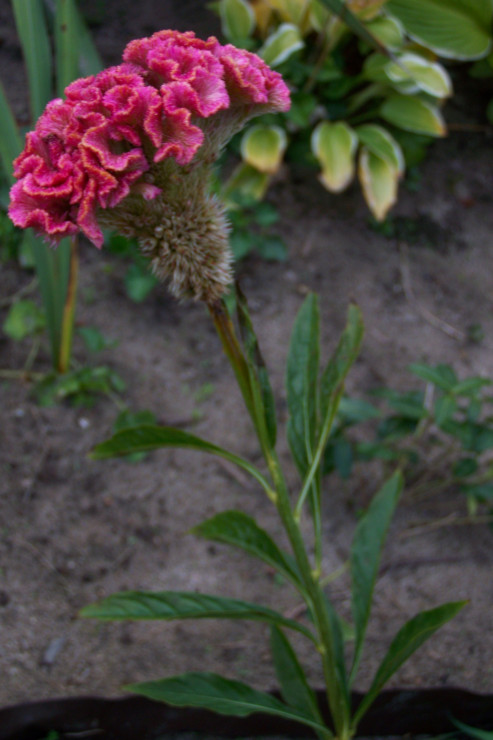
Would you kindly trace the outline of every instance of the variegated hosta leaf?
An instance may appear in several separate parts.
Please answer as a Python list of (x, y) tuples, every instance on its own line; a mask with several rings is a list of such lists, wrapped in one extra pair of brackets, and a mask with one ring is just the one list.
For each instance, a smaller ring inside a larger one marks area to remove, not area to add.
[(383, 221), (390, 209), (396, 203), (399, 175), (398, 170), (384, 160), (376, 155), (365, 146), (360, 150), (358, 172), (365, 199), (372, 213), (378, 221)]
[(491, 27), (493, 11), (493, 5), (490, 0), (388, 0), (385, 10), (401, 21), (409, 35), (441, 56), (456, 59), (474, 59), (486, 55), (491, 47), (492, 39)]
[(432, 62), (420, 55), (408, 52), (400, 55), (397, 61), (392, 61), (388, 62), (385, 68), (385, 72), (390, 80), (395, 83), (406, 83), (410, 81), (414, 83), (418, 89), (428, 94), (437, 98), (444, 98), (452, 95), (452, 85), (450, 77), (444, 67), (440, 63)]
[(347, 0), (347, 5), (350, 11), (363, 20), (371, 20), (376, 16), (387, 1), (388, 0)]
[(368, 150), (385, 161), (396, 170), (399, 176), (403, 174), (405, 166), (404, 158), (401, 148), (397, 142), (386, 129), (381, 126), (374, 124), (365, 124), (356, 128), (355, 130), (359, 140)]
[(366, 25), (368, 30), (387, 48), (391, 50), (396, 50), (401, 48), (404, 40), (404, 27), (397, 19), (380, 15), (370, 21)]
[(276, 10), (278, 11), (283, 21), (294, 24), (298, 26), (302, 25), (307, 15), (307, 0), (268, 0), (268, 4)]
[(323, 185), (330, 191), (336, 193), (343, 191), (349, 184), (354, 176), (355, 166), (354, 157), (358, 141), (357, 137), (353, 130), (344, 122), (332, 123), (328, 121), (322, 121), (313, 132), (311, 142), (312, 150), (322, 168), (320, 179)]
[(249, 128), (243, 136), (241, 144), (241, 154), (245, 162), (263, 173), (272, 174), (276, 173), (280, 167), (287, 143), (286, 135), (283, 129), (277, 126), (259, 124)]
[(249, 37), (255, 27), (255, 16), (251, 5), (245, 0), (220, 0), (219, 8), (221, 20), (222, 31), (227, 39), (232, 40)]
[(446, 136), (446, 127), (442, 115), (437, 107), (417, 97), (395, 94), (387, 98), (380, 108), (380, 115), (383, 119), (399, 128), (416, 133), (424, 134), (435, 137)]
[(294, 53), (304, 47), (304, 43), (299, 30), (295, 25), (288, 23), (282, 23), (274, 33), (269, 36), (263, 45), (259, 50), (258, 53), (268, 65), (273, 67), (277, 66), (286, 60)]
[(310, 13), (309, 18), (311, 27), (318, 33), (325, 29), (330, 13), (327, 7), (320, 2), (320, 0), (312, 0), (310, 8)]

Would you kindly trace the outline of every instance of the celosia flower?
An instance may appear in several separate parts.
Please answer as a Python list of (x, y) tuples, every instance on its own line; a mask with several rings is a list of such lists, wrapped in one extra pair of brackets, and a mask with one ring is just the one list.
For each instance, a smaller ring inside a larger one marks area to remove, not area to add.
[(159, 276), (170, 279), (173, 292), (214, 301), (231, 281), (230, 257), (223, 208), (209, 193), (210, 167), (227, 140), (251, 118), (262, 113), (287, 110), (290, 96), (282, 78), (253, 53), (222, 45), (213, 37), (204, 41), (196, 38), (193, 32), (161, 31), (150, 37), (130, 42), (124, 53), (124, 62), (95, 76), (77, 80), (66, 88), (66, 98), (51, 101), (27, 138), (25, 149), (13, 164), (17, 182), (11, 190), (10, 217), (17, 226), (34, 228), (55, 244), (63, 237), (82, 231), (98, 248), (103, 244), (102, 226), (109, 226), (137, 239)]

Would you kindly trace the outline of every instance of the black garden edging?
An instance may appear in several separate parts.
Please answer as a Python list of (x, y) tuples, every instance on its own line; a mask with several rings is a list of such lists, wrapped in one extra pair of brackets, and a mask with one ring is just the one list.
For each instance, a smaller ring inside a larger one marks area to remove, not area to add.
[[(60, 740), (77, 737), (98, 740), (157, 740), (169, 734), (184, 732), (199, 732), (218, 737), (234, 737), (280, 735), (300, 738), (314, 736), (302, 725), (259, 713), (245, 718), (226, 717), (202, 710), (179, 709), (134, 696), (120, 699), (82, 698), (57, 699), (16, 705), (0, 710), (0, 740), (42, 740), (51, 731), (57, 731)], [(450, 717), (485, 730), (493, 730), (493, 695), (481, 695), (458, 689), (391, 690), (382, 693), (360, 724), (358, 734), (362, 736), (446, 733), (455, 729)], [(354, 694), (353, 699), (356, 707), (362, 695)], [(320, 701), (324, 705), (322, 692), (318, 692)]]

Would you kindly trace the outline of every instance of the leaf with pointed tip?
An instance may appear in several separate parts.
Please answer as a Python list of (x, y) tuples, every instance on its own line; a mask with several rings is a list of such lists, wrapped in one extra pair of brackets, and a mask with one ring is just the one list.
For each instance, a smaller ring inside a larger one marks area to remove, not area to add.
[(242, 137), (241, 146), (241, 153), (244, 161), (261, 172), (272, 175), (279, 170), (287, 143), (286, 135), (283, 129), (278, 126), (257, 124), (249, 128)]
[(283, 23), (268, 37), (257, 53), (269, 66), (274, 67), (279, 65), (290, 57), (294, 53), (304, 47), (304, 43), (301, 37), (300, 31), (296, 25), (289, 23)]
[(380, 108), (380, 114), (383, 119), (399, 128), (415, 133), (438, 137), (444, 136), (446, 132), (446, 128), (442, 115), (437, 107), (415, 96), (411, 96), (395, 94), (388, 97), (383, 103)]
[(83, 608), (80, 612), (81, 616), (108, 621), (115, 620), (166, 620), (213, 618), (242, 619), (277, 624), (296, 631), (313, 641), (314, 637), (308, 629), (299, 623), (282, 615), (274, 610), (264, 606), (235, 599), (191, 592), (165, 591), (161, 592), (141, 591), (127, 591), (111, 595), (101, 601)]
[(376, 495), (371, 502), (368, 509), (358, 522), (351, 550), (350, 560), (352, 584), (351, 592), (352, 600), (352, 610), (355, 629), (355, 645), (353, 661), (353, 668), (351, 674), (353, 678), (358, 668), (371, 609), (373, 593), (377, 577), (382, 552), (389, 526), (402, 490), (403, 482), (401, 474), (396, 472)]
[(360, 150), (358, 173), (364, 196), (369, 208), (377, 221), (383, 221), (391, 207), (396, 203), (399, 177), (399, 171), (386, 160), (375, 154), (365, 146)]
[(255, 14), (250, 4), (244, 0), (220, 0), (219, 5), (219, 9), (222, 31), (226, 38), (233, 42), (238, 39), (244, 39), (250, 36), (255, 27)]
[(281, 630), (277, 626), (272, 626), (270, 643), (277, 677), (280, 686), (282, 697), (288, 706), (309, 716), (321, 724), (322, 720), (319, 710), (315, 694), (308, 684), (304, 671), (289, 641)]
[(332, 123), (328, 121), (323, 121), (314, 129), (311, 139), (311, 148), (322, 168), (320, 179), (325, 188), (331, 192), (338, 193), (344, 190), (350, 183), (354, 176), (355, 166), (354, 157), (358, 142), (357, 136), (349, 125), (343, 122)]
[(299, 577), (294, 559), (279, 548), (266, 531), (259, 527), (254, 519), (243, 512), (231, 510), (220, 513), (193, 528), (191, 532), (205, 539), (238, 547), (259, 558), (277, 570), (292, 582), (299, 584)]
[(379, 694), (383, 687), (392, 676), (415, 651), (441, 627), (458, 613), (468, 602), (461, 601), (448, 603), (434, 609), (422, 612), (408, 621), (398, 632), (377, 671), (369, 690), (357, 710), (353, 718), (354, 728)]
[(290, 720), (298, 721), (308, 725), (317, 731), (327, 733), (327, 728), (301, 713), (292, 709), (271, 695), (256, 690), (243, 683), (227, 679), (212, 673), (189, 673), (165, 679), (126, 686), (125, 689), (152, 699), (176, 706), (187, 706), (211, 710), (220, 714), (244, 717), (257, 712), (270, 714)]
[(198, 451), (207, 452), (224, 458), (237, 465), (251, 474), (266, 490), (271, 490), (263, 475), (249, 462), (221, 447), (176, 428), (163, 426), (147, 425), (140, 425), (117, 432), (108, 440), (95, 446), (89, 455), (93, 459), (103, 459), (128, 455), (137, 452), (146, 452), (168, 447), (194, 449)]
[(288, 440), (293, 457), (301, 475), (305, 474), (311, 462), (314, 448), (317, 420), (317, 412), (319, 349), (319, 310), (318, 297), (314, 294), (310, 294), (303, 303), (296, 318), (291, 338), (287, 364), (286, 382), (289, 417), (287, 431)]

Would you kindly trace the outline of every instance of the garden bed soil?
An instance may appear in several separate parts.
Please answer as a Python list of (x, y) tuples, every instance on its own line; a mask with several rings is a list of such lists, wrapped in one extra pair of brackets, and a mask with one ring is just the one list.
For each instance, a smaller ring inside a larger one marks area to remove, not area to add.
[[(242, 508), (275, 535), (278, 527), (272, 506), (252, 480), (223, 462), (183, 450), (156, 452), (135, 465), (124, 460), (96, 461), (87, 458), (92, 447), (109, 436), (118, 411), (114, 398), (101, 397), (92, 408), (35, 405), (30, 380), (4, 378), (0, 386), (2, 415), (0, 468), (0, 706), (65, 696), (120, 696), (121, 685), (192, 670), (212, 670), (268, 690), (275, 686), (265, 627), (244, 622), (100, 623), (77, 618), (82, 606), (122, 589), (195, 590), (262, 602), (291, 615), (299, 613), (299, 603), (287, 584), (246, 555), (196, 539), (188, 533), (192, 526), (224, 509)], [(421, 387), (405, 368), (410, 362), (451, 363), (461, 378), (475, 374), (493, 377), (493, 282), (491, 264), (493, 209), (490, 130), (472, 126), (459, 95), (446, 113), (457, 125), (448, 138), (433, 146), (421, 171), (418, 191), (403, 188), (393, 216), (402, 227), (400, 238), (389, 239), (369, 227), (368, 213), (357, 186), (339, 198), (328, 195), (309, 172), (284, 172), (268, 195), (282, 215), (279, 229), (290, 250), (284, 264), (269, 264), (253, 256), (237, 268), (272, 378), (280, 420), (287, 421), (283, 375), (291, 325), (305, 295), (312, 289), (321, 295), (324, 357), (334, 348), (350, 300), (361, 305), (367, 332), (361, 355), (347, 381), (348, 392), (360, 397), (376, 386)], [(481, 694), (493, 692), (493, 533), (487, 523), (470, 523), (464, 498), (454, 490), (419, 501), (405, 493), (390, 532), (377, 588), (364, 665), (356, 688), (364, 690), (397, 629), (413, 614), (449, 600), (469, 599), (469, 605), (399, 670), (391, 685), (412, 688), (459, 686)], [(208, 315), (200, 305), (177, 302), (160, 287), (139, 306), (128, 299), (122, 283), (127, 264), (87, 244), (82, 244), (77, 324), (97, 327), (117, 344), (90, 361), (111, 366), (127, 383), (120, 400), (135, 410), (152, 409), (160, 423), (178, 426), (216, 442), (260, 464), (259, 449)], [(358, 512), (368, 503), (378, 484), (377, 469), (360, 465), (348, 483), (327, 478), (324, 493), (324, 572), (329, 573), (345, 563)], [(107, 63), (114, 62), (128, 40), (166, 26), (187, 27), (182, 17), (167, 16), (150, 2), (133, 3), (109, 3), (103, 23), (93, 32)], [(5, 26), (0, 54), (9, 92), (22, 118), (22, 68), (6, 2), (0, 10)], [(14, 343), (2, 334), (0, 345), (2, 370), (22, 369), (30, 344)], [(0, 273), (2, 297), (13, 295), (33, 278), (14, 263), (6, 263)], [(344, 616), (351, 615), (347, 580), (344, 575), (331, 586), (331, 597)], [(281, 429), (279, 449), (292, 488), (298, 483)], [(316, 656), (305, 655), (311, 684), (321, 686), (322, 677)], [(50, 370), (45, 347), (35, 362), (36, 373)], [(479, 343), (468, 338), (473, 325), (480, 325), (485, 338)], [(75, 344), (75, 359), (88, 362), (82, 344)]]

